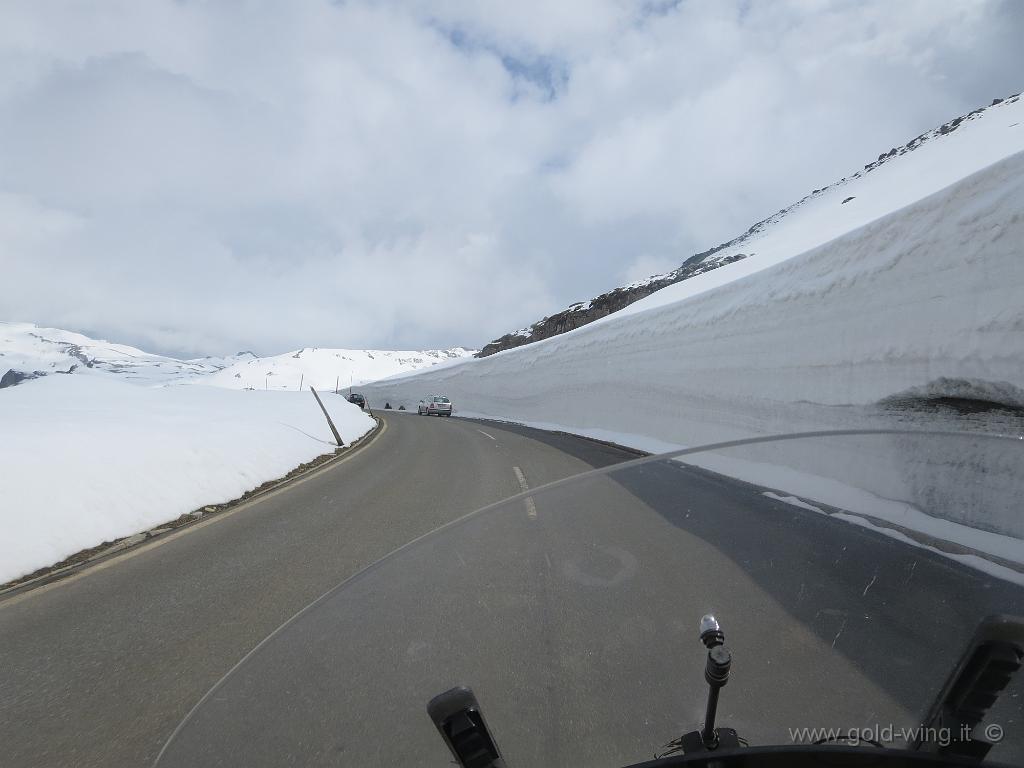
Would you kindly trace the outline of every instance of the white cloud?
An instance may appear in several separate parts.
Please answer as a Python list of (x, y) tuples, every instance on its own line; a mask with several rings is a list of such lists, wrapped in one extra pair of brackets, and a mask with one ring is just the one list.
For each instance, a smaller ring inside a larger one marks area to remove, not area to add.
[(680, 266), (677, 261), (665, 256), (652, 256), (648, 254), (642, 254), (630, 262), (621, 274), (621, 283), (628, 284), (656, 276), (665, 274)]
[(1024, 11), (1014, 2), (637, 2), (584, 0), (569, 3), (329, 2), (218, 4), (161, 1), (96, 4), (25, 1), (0, 9), (0, 300), (0, 315), (87, 330), (167, 351), (217, 353), (249, 347), (267, 353), (304, 345), (427, 346), (479, 344), (654, 266), (666, 269), (938, 123), (1022, 86)]

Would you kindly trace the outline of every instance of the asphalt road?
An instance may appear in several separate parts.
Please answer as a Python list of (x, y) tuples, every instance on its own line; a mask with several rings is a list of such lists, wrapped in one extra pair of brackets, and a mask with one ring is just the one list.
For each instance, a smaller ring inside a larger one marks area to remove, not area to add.
[[(424, 714), (425, 699), (455, 683), (474, 685), (512, 765), (602, 765), (640, 760), (701, 718), (703, 656), (694, 636), (698, 617), (711, 608), (720, 614), (736, 659), (734, 679), (723, 693), (722, 718), (754, 741), (785, 740), (785, 727), (908, 724), (937, 690), (979, 617), (996, 611), (1024, 613), (1024, 590), (866, 529), (844, 524), (763, 496), (758, 488), (672, 463), (658, 463), (508, 505), (426, 537), (334, 592), (266, 644), (208, 700), (165, 755), (166, 766), (446, 764), (445, 753)], [(469, 421), (387, 414), (387, 431), (346, 462), (205, 527), (0, 605), (0, 766), (148, 765), (190, 707), (257, 643), (310, 601), (390, 551), (476, 508), (581, 470), (634, 458), (629, 453), (576, 438)], [(1011, 736), (1020, 726), (1022, 696), (998, 714)]]
[[(789, 729), (809, 728), (861, 729), (877, 740), (901, 747), (937, 693), (982, 616), (1024, 609), (1024, 590), (887, 536), (764, 496), (763, 489), (671, 462), (658, 462), (509, 503), (433, 534), (394, 555), (324, 599), (265, 644), (200, 707), (163, 756), (161, 768), (201, 765), (447, 765), (446, 750), (423, 711), (429, 698), (459, 683), (473, 687), (511, 766), (618, 766), (649, 759), (662, 744), (701, 723), (705, 695), (703, 650), (697, 640), (697, 620), (710, 609), (720, 616), (734, 657), (733, 678), (721, 695), (720, 723), (735, 728), (754, 745), (813, 740)], [(1017, 681), (992, 717), (1006, 735), (992, 757), (1011, 764), (1024, 764), (1021, 727), (1024, 681)], [(571, 451), (574, 440), (554, 435), (537, 437)]]
[(209, 687), (267, 634), (329, 588), (399, 546), (456, 517), (521, 491), (516, 469), (533, 486), (632, 455), (580, 440), (564, 439), (574, 445), (569, 453), (519, 433), (463, 421), (384, 413), (386, 430), (345, 462), (230, 515), (157, 545), (144, 547), (73, 577), (0, 602), (0, 766), (141, 766), (151, 764), (168, 734)]

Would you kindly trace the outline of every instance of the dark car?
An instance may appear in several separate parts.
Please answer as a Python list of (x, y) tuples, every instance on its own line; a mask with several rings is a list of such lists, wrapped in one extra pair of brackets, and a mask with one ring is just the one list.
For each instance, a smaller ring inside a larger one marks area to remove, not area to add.
[(356, 393), (352, 393), (348, 395), (347, 400), (351, 403), (355, 404), (362, 409), (366, 409), (366, 401), (363, 395)]

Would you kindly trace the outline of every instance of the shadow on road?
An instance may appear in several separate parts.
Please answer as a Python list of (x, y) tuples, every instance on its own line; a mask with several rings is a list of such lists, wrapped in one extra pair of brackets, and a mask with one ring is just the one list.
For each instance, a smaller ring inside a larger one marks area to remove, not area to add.
[[(1024, 614), (1024, 588), (972, 569), (934, 552), (908, 545), (880, 533), (765, 497), (762, 488), (701, 469), (665, 460), (614, 473), (608, 476), (668, 522), (708, 543), (741, 568), (797, 621), (844, 656), (906, 709), (922, 712), (938, 692), (980, 621), (995, 613)], [(542, 442), (598, 468), (637, 458), (635, 453), (573, 436), (502, 423), (501, 428)], [(1024, 681), (1017, 680), (1001, 699), (999, 716), (1006, 722), (1024, 723)]]

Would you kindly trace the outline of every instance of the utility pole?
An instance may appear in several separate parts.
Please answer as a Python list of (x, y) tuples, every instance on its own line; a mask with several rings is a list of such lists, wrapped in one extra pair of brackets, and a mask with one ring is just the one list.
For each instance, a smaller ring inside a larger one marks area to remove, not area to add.
[(339, 447), (344, 447), (343, 441), (334, 424), (326, 408), (320, 398), (313, 386), (309, 387), (327, 420), (333, 434)]

